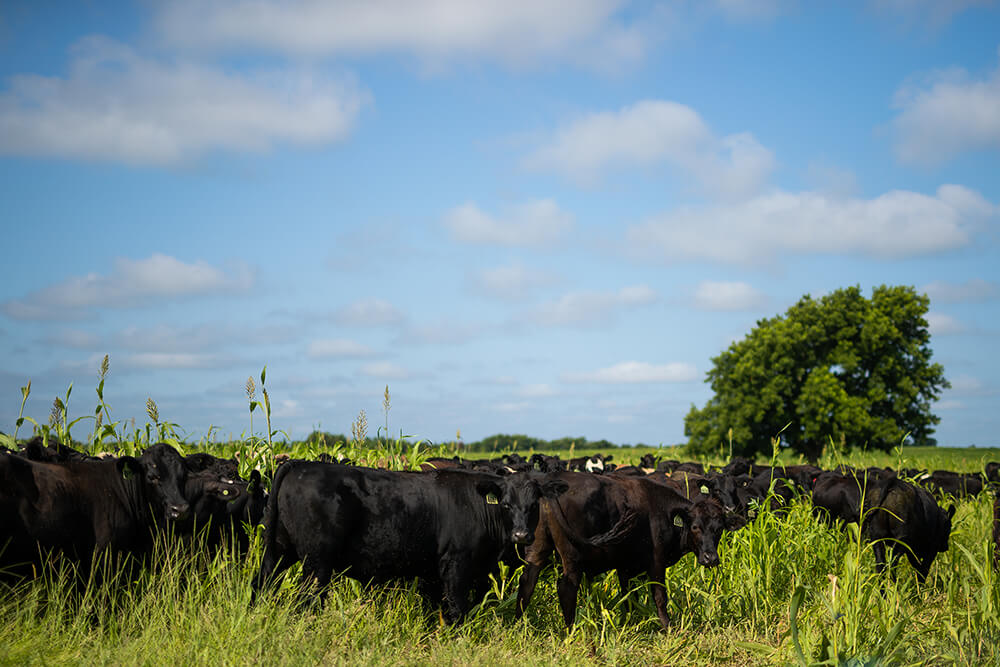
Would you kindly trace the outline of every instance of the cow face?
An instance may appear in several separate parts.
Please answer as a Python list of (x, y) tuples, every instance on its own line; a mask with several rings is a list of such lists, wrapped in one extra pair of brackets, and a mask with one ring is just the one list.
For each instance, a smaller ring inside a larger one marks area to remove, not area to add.
[(708, 499), (691, 504), (688, 508), (683, 508), (674, 514), (674, 523), (681, 523), (689, 550), (694, 552), (700, 565), (711, 568), (719, 564), (717, 546), (724, 530), (736, 530), (746, 524), (740, 515), (729, 512), (713, 499)]
[(183, 492), (187, 473), (184, 460), (174, 448), (164, 443), (159, 443), (146, 449), (138, 460), (143, 470), (143, 484), (150, 499), (167, 521), (178, 521), (187, 518), (190, 510), (189, 504)]
[(477, 490), (486, 497), (488, 503), (495, 499), (501, 510), (505, 526), (513, 543), (527, 545), (532, 543), (539, 518), (539, 502), (541, 498), (556, 498), (570, 488), (566, 482), (556, 479), (536, 479), (523, 474), (509, 476), (498, 482), (480, 482), (477, 486)]

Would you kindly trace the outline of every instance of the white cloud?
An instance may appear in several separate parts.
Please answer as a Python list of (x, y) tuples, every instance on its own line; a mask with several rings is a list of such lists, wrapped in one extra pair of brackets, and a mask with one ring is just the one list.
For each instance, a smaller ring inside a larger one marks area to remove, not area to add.
[(657, 300), (658, 296), (655, 291), (645, 285), (624, 287), (617, 291), (581, 291), (568, 293), (556, 300), (542, 305), (529, 316), (532, 321), (547, 326), (573, 326), (580, 325), (589, 326), (605, 323), (612, 319), (622, 310), (651, 304)]
[(725, 198), (740, 198), (759, 192), (774, 166), (774, 156), (748, 133), (735, 134), (722, 137), (715, 136), (699, 115), (690, 107), (670, 101), (644, 100), (617, 111), (590, 113), (560, 128), (524, 161), (531, 169), (551, 169), (579, 181), (593, 181), (603, 170), (625, 167), (642, 167), (665, 163), (684, 173), (708, 193)]
[(928, 323), (928, 330), (933, 335), (945, 335), (963, 333), (967, 328), (952, 316), (941, 313), (930, 311), (925, 318)]
[(335, 312), (333, 318), (339, 324), (347, 326), (364, 327), (375, 327), (397, 325), (405, 320), (405, 315), (389, 302), (379, 299), (368, 299), (355, 302)]
[(233, 265), (228, 272), (201, 261), (186, 263), (173, 257), (157, 253), (145, 259), (137, 260), (117, 258), (111, 275), (90, 274), (70, 278), (63, 282), (31, 293), (22, 300), (7, 301), (1, 308), (9, 316), (16, 319), (77, 319), (85, 315), (85, 309), (99, 307), (126, 308), (144, 305), (160, 305), (167, 300), (213, 294), (240, 292), (250, 289), (254, 283), (254, 270), (243, 264)]
[(308, 146), (324, 145), (345, 138), (367, 97), (352, 84), (305, 70), (258, 72), (239, 74), (190, 63), (166, 63), (144, 58), (126, 46), (94, 36), (76, 44), (66, 78), (25, 75), (13, 76), (6, 91), (0, 94), (0, 154), (62, 157), (86, 160), (106, 160), (148, 165), (168, 165), (186, 161), (210, 151), (265, 151), (280, 143)]
[(366, 376), (382, 380), (406, 380), (412, 378), (412, 373), (403, 367), (386, 361), (382, 361), (363, 365), (360, 370)]
[(625, 234), (627, 242), (637, 255), (667, 260), (707, 260), (748, 265), (769, 263), (784, 254), (860, 254), (881, 257), (910, 257), (946, 251), (967, 245), (977, 224), (997, 213), (997, 208), (975, 192), (956, 185), (943, 185), (934, 196), (909, 191), (892, 191), (873, 199), (837, 198), (812, 192), (794, 193), (780, 191), (735, 204), (683, 209), (667, 213), (630, 227)]
[(948, 303), (981, 302), (996, 299), (1000, 294), (1000, 287), (997, 283), (980, 279), (971, 279), (963, 283), (958, 284), (941, 281), (935, 281), (922, 287), (920, 291), (925, 292), (932, 302)]
[(183, 48), (232, 50), (263, 49), (299, 56), (368, 55), (388, 52), (411, 54), (431, 64), (481, 57), (519, 66), (534, 65), (546, 60), (564, 60), (597, 64), (596, 50), (606, 62), (632, 62), (642, 54), (649, 36), (644, 31), (642, 17), (629, 24), (615, 15), (627, 4), (626, 0), (422, 0), (352, 0), (336, 2), (317, 0), (280, 1), (276, 0), (182, 0), (159, 5), (155, 25), (166, 42)]
[(573, 217), (560, 209), (552, 199), (531, 201), (508, 208), (500, 219), (484, 212), (472, 202), (454, 208), (445, 215), (443, 222), (455, 240), (466, 243), (526, 247), (549, 246), (559, 241), (571, 231), (573, 226)]
[(542, 383), (522, 386), (517, 391), (517, 396), (525, 398), (543, 398), (552, 397), (558, 395), (558, 391), (550, 385)]
[(581, 383), (623, 384), (689, 382), (697, 379), (698, 375), (695, 366), (689, 363), (677, 362), (659, 365), (652, 364), (645, 362), (627, 361), (591, 372), (566, 374), (563, 378), (566, 382)]
[(122, 360), (124, 367), (136, 369), (195, 369), (222, 368), (232, 365), (232, 359), (209, 353), (171, 353), (150, 352), (146, 353), (137, 353), (125, 355)]
[(371, 356), (375, 353), (370, 347), (349, 339), (318, 339), (310, 342), (307, 351), (307, 356), (312, 359), (362, 358)]
[(893, 122), (896, 138), (896, 152), (899, 159), (905, 163), (934, 164), (947, 160), (964, 151), (1000, 149), (1000, 66), (978, 79), (971, 76), (964, 70), (956, 69), (926, 75), (921, 81), (901, 87), (895, 95), (895, 106), (901, 111)]
[(724, 311), (740, 311), (757, 309), (766, 304), (767, 300), (765, 295), (745, 282), (726, 282), (704, 281), (696, 287), (694, 295), (695, 307), (703, 310)]
[(477, 291), (492, 297), (509, 301), (516, 301), (526, 299), (533, 290), (554, 284), (557, 280), (555, 276), (549, 272), (529, 268), (518, 262), (509, 265), (483, 269), (473, 276), (472, 281)]

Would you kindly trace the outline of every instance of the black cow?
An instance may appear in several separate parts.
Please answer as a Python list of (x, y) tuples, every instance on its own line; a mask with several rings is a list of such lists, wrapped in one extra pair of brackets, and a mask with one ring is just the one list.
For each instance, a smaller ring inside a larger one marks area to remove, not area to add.
[(831, 471), (822, 473), (815, 479), (812, 490), (813, 513), (816, 517), (831, 524), (838, 522), (845, 524), (860, 523), (863, 494), (876, 496), (880, 493), (879, 480), (875, 479), (870, 480), (867, 476), (844, 475)]
[(242, 553), (249, 548), (249, 538), (241, 524), (257, 525), (263, 517), (266, 500), (259, 471), (252, 470), (249, 482), (239, 478), (236, 459), (220, 459), (205, 453), (195, 453), (184, 458), (188, 472), (184, 488), (185, 495), (191, 506), (191, 517), (179, 527), (179, 532), (205, 531), (206, 544), (211, 547), (226, 543), (227, 537), (235, 535), (236, 543)]
[(987, 482), (1000, 483), (1000, 462), (989, 462), (985, 464), (984, 474)]
[(82, 452), (63, 444), (57, 438), (49, 438), (48, 442), (40, 436), (36, 436), (23, 444), (16, 454), (33, 461), (49, 463), (60, 463), (72, 461), (88, 460), (94, 458)]
[(481, 587), (510, 543), (529, 544), (533, 539), (540, 497), (556, 497), (568, 487), (560, 480), (524, 474), (504, 476), (458, 470), (445, 470), (422, 473), (397, 472), (308, 462), (292, 462), (280, 468), (274, 481), (265, 518), (265, 552), (255, 585), (258, 589), (296, 561), (303, 561), (303, 582), (315, 581), (321, 600), (332, 574), (337, 571), (364, 582), (380, 583), (399, 578), (419, 578), (430, 590), (440, 590), (449, 622), (460, 622), (470, 607), (469, 592)]
[(665, 569), (676, 563), (685, 554), (693, 551), (702, 567), (718, 566), (717, 545), (723, 530), (734, 530), (745, 524), (741, 516), (728, 512), (714, 499), (691, 502), (673, 490), (643, 478), (583, 475), (561, 472), (557, 477), (569, 485), (569, 490), (557, 499), (543, 501), (534, 542), (526, 548), (525, 563), (518, 590), (517, 613), (521, 616), (530, 601), (541, 569), (547, 564), (552, 551), (558, 552), (562, 565), (562, 574), (558, 581), (558, 597), (566, 625), (571, 628), (575, 619), (577, 593), (583, 576), (591, 576), (617, 569), (621, 592), (628, 592), (630, 579), (643, 573), (649, 576), (659, 619), (665, 629), (669, 623), (666, 595), (662, 582)]
[(567, 470), (566, 462), (561, 460), (558, 456), (547, 455), (536, 453), (530, 457), (529, 462), (532, 467), (543, 473), (552, 473)]
[(978, 495), (983, 490), (983, 479), (979, 473), (965, 474), (942, 470), (936, 470), (928, 475), (922, 475), (917, 478), (918, 484), (940, 494), (950, 495), (959, 498)]
[(892, 566), (904, 552), (917, 572), (918, 581), (923, 582), (937, 553), (947, 551), (955, 506), (949, 506), (947, 511), (939, 507), (928, 491), (897, 478), (892, 478), (881, 483), (877, 494), (867, 495), (865, 499), (865, 512), (862, 523), (862, 534), (872, 542), (878, 572), (884, 572), (887, 566)]
[(155, 526), (186, 519), (190, 507), (182, 494), (187, 471), (180, 456), (170, 445), (158, 444), (145, 450), (139, 458), (123, 457), (112, 460), (89, 460), (60, 463), (43, 463), (8, 454), (0, 454), (0, 546), (6, 545), (0, 558), (0, 569), (12, 575), (29, 575), (36, 571), (43, 551), (61, 552), (81, 563), (81, 573), (89, 572), (94, 553), (106, 550), (140, 556), (150, 552)]

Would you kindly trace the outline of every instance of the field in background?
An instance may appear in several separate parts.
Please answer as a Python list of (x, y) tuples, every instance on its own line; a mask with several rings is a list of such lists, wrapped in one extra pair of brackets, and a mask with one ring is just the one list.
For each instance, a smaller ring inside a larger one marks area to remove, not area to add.
[[(901, 566), (897, 580), (876, 577), (870, 546), (859, 539), (858, 531), (830, 529), (813, 520), (808, 499), (795, 502), (783, 516), (763, 512), (746, 528), (725, 536), (720, 547), (721, 566), (710, 571), (697, 566), (690, 554), (665, 574), (674, 625), (670, 632), (661, 632), (646, 588), (637, 582), (631, 612), (616, 604), (617, 578), (602, 576), (582, 588), (577, 627), (567, 635), (558, 610), (553, 572), (543, 575), (525, 620), (515, 623), (513, 615), (518, 571), (507, 572), (462, 627), (443, 627), (436, 609), (423, 606), (412, 582), (370, 590), (349, 579), (336, 580), (324, 608), (300, 608), (294, 599), (292, 581), (251, 607), (250, 580), (261, 554), (259, 538), (246, 560), (225, 552), (210, 555), (192, 542), (163, 546), (153, 568), (134, 581), (112, 580), (79, 592), (55, 575), (0, 592), (0, 664), (116, 664), (151, 663), (242, 665), (255, 662), (282, 664), (348, 663), (355, 664), (801, 664), (823, 662), (830, 664), (1000, 664), (1000, 586), (991, 563), (992, 493), (975, 499), (959, 502), (949, 552), (938, 556), (926, 585), (918, 585), (909, 564)], [(1000, 450), (909, 448), (888, 454), (857, 452), (823, 464), (897, 465), (979, 471), (986, 460), (1000, 460)], [(397, 440), (375, 449), (340, 443), (332, 449), (353, 458), (408, 468), (432, 453)], [(634, 462), (646, 451), (685, 460), (682, 450), (654, 449), (614, 450), (616, 462)], [(298, 443), (288, 453), (313, 457), (322, 447)], [(246, 442), (211, 447), (219, 455), (249, 449)]]

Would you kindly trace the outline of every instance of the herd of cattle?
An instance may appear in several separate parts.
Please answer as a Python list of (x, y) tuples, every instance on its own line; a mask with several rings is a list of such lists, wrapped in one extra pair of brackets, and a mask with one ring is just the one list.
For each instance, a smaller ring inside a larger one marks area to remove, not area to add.
[[(254, 591), (270, 586), (291, 564), (302, 562), (303, 588), (322, 597), (333, 573), (342, 572), (359, 581), (377, 584), (401, 578), (417, 578), (426, 597), (441, 602), (446, 619), (458, 623), (476, 601), (482, 600), (501, 564), (524, 566), (517, 591), (517, 615), (527, 609), (541, 571), (556, 553), (562, 566), (557, 586), (559, 604), (568, 627), (575, 621), (577, 593), (583, 578), (615, 570), (623, 592), (633, 577), (647, 575), (661, 625), (669, 625), (663, 572), (687, 553), (694, 553), (699, 565), (710, 568), (719, 564), (718, 543), (724, 531), (739, 530), (760, 511), (780, 512), (796, 494), (810, 494), (816, 517), (831, 524), (858, 523), (865, 538), (870, 540), (880, 573), (905, 554), (923, 582), (937, 553), (947, 551), (954, 506), (940, 507), (935, 497), (976, 495), (1000, 479), (1000, 464), (990, 463), (982, 474), (842, 467), (828, 472), (810, 465), (766, 466), (738, 458), (718, 469), (643, 456), (639, 465), (614, 466), (609, 455), (564, 460), (538, 453), (527, 459), (515, 454), (488, 460), (430, 459), (414, 472), (389, 471), (329, 460), (311, 461), (295, 459), (281, 461), (267, 493), (258, 470), (241, 480), (236, 461), (199, 453), (183, 456), (167, 443), (154, 444), (138, 456), (96, 458), (58, 444), (47, 445), (37, 438), (15, 450), (0, 449), (0, 581), (34, 576), (61, 555), (73, 560), (86, 576), (96, 555), (109, 551), (142, 564), (160, 533), (182, 538), (203, 531), (207, 545), (236, 544), (244, 553), (249, 547), (248, 526), (264, 525), (264, 552)], [(1000, 554), (1000, 494), (994, 502), (994, 541)]]

